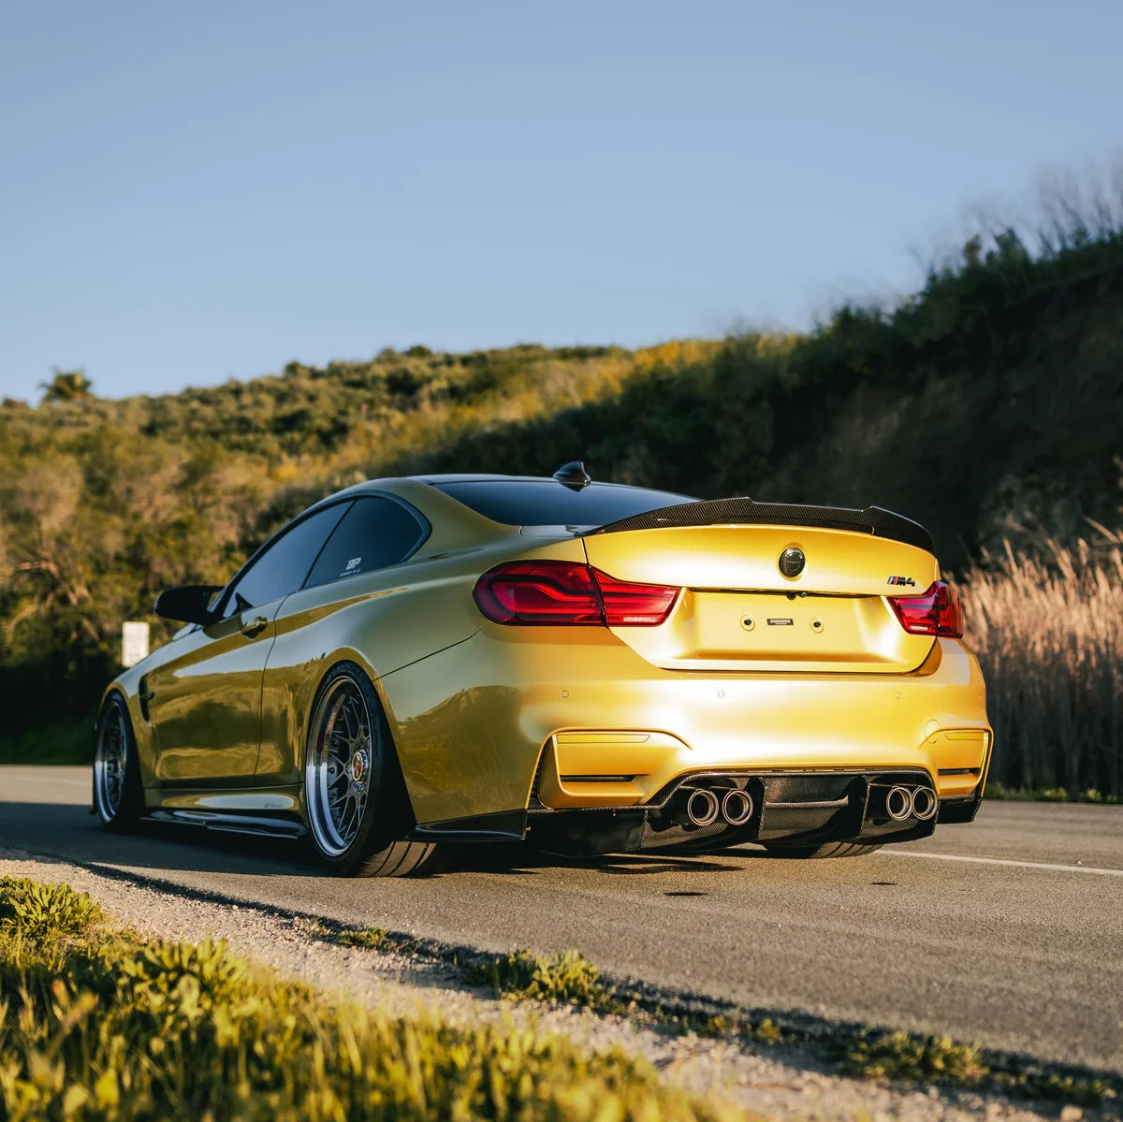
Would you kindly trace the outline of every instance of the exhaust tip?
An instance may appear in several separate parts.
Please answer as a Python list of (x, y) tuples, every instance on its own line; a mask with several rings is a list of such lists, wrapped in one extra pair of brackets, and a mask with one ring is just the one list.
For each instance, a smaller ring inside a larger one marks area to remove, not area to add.
[(896, 821), (905, 821), (913, 814), (913, 793), (903, 786), (896, 785), (890, 788), (886, 796), (885, 808), (889, 817)]
[(717, 796), (710, 790), (702, 788), (696, 788), (691, 793), (688, 799), (686, 808), (688, 817), (692, 824), (700, 827), (712, 825), (718, 818), (720, 806)]
[(723, 798), (721, 808), (723, 816), (728, 824), (735, 826), (741, 826), (748, 822), (752, 815), (754, 806), (752, 797), (744, 790), (735, 788), (728, 791)]
[(938, 812), (939, 802), (935, 792), (930, 788), (918, 786), (912, 794), (912, 806), (913, 812), (917, 818), (923, 821), (929, 820)]

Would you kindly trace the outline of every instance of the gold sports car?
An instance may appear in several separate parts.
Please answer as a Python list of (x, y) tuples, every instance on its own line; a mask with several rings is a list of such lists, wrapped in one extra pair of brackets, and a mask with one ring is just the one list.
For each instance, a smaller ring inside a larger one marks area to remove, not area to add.
[(144, 818), (310, 840), (340, 873), (385, 876), (433, 871), (448, 843), (524, 840), (549, 853), (580, 855), (672, 848), (696, 854), (750, 841), (781, 857), (852, 855), (933, 833), (937, 822), (971, 822), (978, 808), (993, 745), (979, 664), (964, 642), (961, 603), (941, 575), (930, 536), (919, 524), (887, 511), (757, 503), (743, 497), (704, 502), (672, 493), (594, 482), (576, 461), (549, 478), (448, 475), (371, 480), (316, 503), (265, 543), (225, 587), (191, 586), (163, 592), (155, 611), (187, 626), (107, 688), (95, 735), (94, 806), (106, 828), (125, 831)]

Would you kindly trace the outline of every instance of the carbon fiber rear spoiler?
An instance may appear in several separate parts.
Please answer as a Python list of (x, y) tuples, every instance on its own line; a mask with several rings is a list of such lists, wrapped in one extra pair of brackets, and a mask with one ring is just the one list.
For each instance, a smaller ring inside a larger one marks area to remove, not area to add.
[(875, 505), (862, 510), (795, 504), (758, 503), (746, 497), (678, 504), (632, 516), (588, 531), (585, 536), (650, 529), (700, 527), (715, 525), (786, 525), (856, 531), (905, 543), (935, 553), (934, 542), (929, 532), (918, 523)]

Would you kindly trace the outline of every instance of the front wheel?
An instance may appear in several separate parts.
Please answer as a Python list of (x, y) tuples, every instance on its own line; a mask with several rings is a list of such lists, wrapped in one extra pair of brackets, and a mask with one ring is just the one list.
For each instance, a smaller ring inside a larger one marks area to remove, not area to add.
[(323, 860), (343, 875), (385, 877), (435, 873), (444, 855), (436, 844), (402, 840), (413, 824), (391, 733), (373, 686), (359, 665), (343, 662), (330, 672), (321, 687), (310, 724), (305, 770), (306, 809), (312, 838)]
[(105, 703), (97, 721), (93, 776), (93, 797), (95, 810), (104, 827), (112, 832), (123, 833), (135, 828), (144, 812), (144, 797), (131, 721), (124, 700), (115, 693)]
[(768, 856), (779, 858), (812, 859), (864, 856), (880, 849), (881, 844), (868, 844), (849, 842), (837, 842), (816, 846), (787, 846), (779, 844), (764, 845)]

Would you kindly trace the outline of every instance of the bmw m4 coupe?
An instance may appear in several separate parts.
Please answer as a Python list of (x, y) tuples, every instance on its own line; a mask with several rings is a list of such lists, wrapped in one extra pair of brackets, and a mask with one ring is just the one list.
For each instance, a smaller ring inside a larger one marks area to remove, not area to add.
[(919, 524), (887, 511), (759, 503), (740, 497), (706, 502), (666, 492), (594, 482), (576, 461), (549, 478), (446, 474), (370, 481), (317, 502), (266, 542), (225, 586), (190, 586), (163, 592), (155, 611), (185, 625), (173, 639), (109, 684), (95, 732), (94, 806), (106, 828), (125, 831), (142, 819), (173, 820), (220, 829), (309, 839), (340, 873), (386, 876), (432, 871), (449, 843), (522, 840), (548, 853), (584, 855), (659, 849), (698, 853), (751, 842), (780, 857), (853, 855), (932, 833), (938, 822), (971, 822), (979, 805), (992, 749), (980, 668), (963, 640), (963, 617), (956, 591), (942, 579), (930, 536)]

